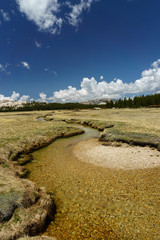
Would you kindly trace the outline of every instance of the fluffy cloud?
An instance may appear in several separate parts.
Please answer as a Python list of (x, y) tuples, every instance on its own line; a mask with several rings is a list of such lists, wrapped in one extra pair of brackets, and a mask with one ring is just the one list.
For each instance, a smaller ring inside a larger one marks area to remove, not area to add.
[(14, 90), (13, 92), (10, 98), (11, 98), (12, 101), (16, 101), (20, 96), (20, 94), (15, 92)]
[(129, 83), (125, 83), (120, 79), (113, 79), (115, 80), (110, 82), (102, 81), (98, 82), (92, 77), (91, 79), (87, 78), (83, 78), (80, 89), (76, 89), (75, 87), (70, 86), (66, 89), (54, 92), (52, 97), (48, 98), (47, 100), (55, 101), (60, 102), (64, 102), (73, 101), (77, 102), (91, 99), (102, 98), (118, 98), (123, 97), (128, 94), (132, 94), (151, 93), (158, 93), (160, 90), (160, 59), (158, 60), (153, 63), (151, 68), (142, 72), (141, 77), (134, 82)]
[(0, 100), (4, 100), (15, 101), (19, 98), (20, 94), (15, 92), (14, 90), (12, 94), (10, 97), (5, 97), (4, 95), (0, 94)]
[(42, 93), (39, 94), (40, 98), (41, 99), (36, 100), (42, 102), (47, 102), (47, 95), (46, 94), (42, 92)]
[(82, 21), (81, 16), (82, 12), (86, 10), (89, 10), (91, 6), (91, 4), (95, 2), (97, 0), (81, 0), (79, 4), (71, 5), (70, 1), (69, 3), (68, 1), (67, 4), (72, 10), (67, 16), (67, 18), (69, 22), (72, 26), (78, 27), (79, 23)]
[(10, 21), (10, 17), (9, 14), (2, 9), (0, 9), (0, 12), (5, 22)]
[(101, 75), (100, 80), (103, 80), (105, 78), (102, 76)]
[(58, 2), (58, 0), (16, 0), (19, 6), (20, 11), (25, 14), (28, 19), (29, 20), (33, 21), (39, 28), (40, 31), (48, 31), (53, 34), (57, 33), (61, 29), (62, 23), (62, 19), (57, 17), (56, 15), (59, 11), (60, 5)]
[[(68, 1), (63, 1), (66, 3), (62, 3), (62, 1), (58, 0), (16, 0), (17, 3), (19, 8), (20, 12), (26, 16), (28, 20), (33, 21), (38, 27), (40, 31), (46, 31), (51, 33), (52, 34), (59, 34), (63, 23), (67, 22), (73, 26), (77, 28), (79, 24), (82, 20), (81, 16), (84, 11), (89, 10), (92, 4), (93, 3), (100, 0), (79, 0), (79, 4), (72, 4)], [(64, 12), (62, 9), (64, 5), (68, 5), (68, 9)], [(58, 16), (61, 14), (61, 17)]]
[[(39, 93), (40, 98), (36, 101), (45, 102), (49, 101), (60, 102), (79, 102), (92, 99), (105, 98), (121, 98), (128, 95), (132, 95), (148, 93), (160, 93), (160, 59), (152, 64), (151, 68), (143, 71), (140, 78), (133, 82), (129, 83), (125, 83), (120, 79), (115, 79), (111, 82), (107, 82), (103, 80), (99, 81), (100, 82), (96, 81), (94, 77), (90, 78), (83, 78), (82, 83), (81, 81), (80, 89), (76, 89), (75, 87), (70, 86), (66, 89), (54, 92), (53, 91), (53, 96), (49, 97), (43, 92)], [(24, 95), (20, 98), (20, 94), (14, 91), (10, 97), (6, 97), (0, 93), (0, 100), (25, 101), (31, 101), (28, 95)], [(45, 70), (48, 71), (48, 69)]]
[[(0, 105), (1, 105), (3, 101), (15, 101), (22, 102), (31, 101), (30, 96), (28, 95), (24, 95), (20, 97), (20, 93), (18, 93), (14, 91), (13, 91), (11, 95), (12, 96), (7, 96), (7, 97), (2, 94), (0, 94)], [(33, 98), (32, 100), (34, 100)]]
[(29, 101), (30, 97), (29, 95), (22, 95), (24, 96), (20, 97), (19, 101), (25, 102)]
[(29, 70), (30, 70), (30, 66), (27, 62), (23, 61), (21, 62), (23, 66), (23, 67)]

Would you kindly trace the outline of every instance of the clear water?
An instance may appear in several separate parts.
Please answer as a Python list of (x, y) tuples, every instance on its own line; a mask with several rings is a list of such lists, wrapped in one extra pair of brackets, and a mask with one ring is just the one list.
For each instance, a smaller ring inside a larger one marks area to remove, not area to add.
[(91, 164), (79, 161), (74, 155), (72, 150), (75, 144), (82, 140), (84, 141), (88, 139), (98, 137), (99, 133), (96, 129), (85, 128), (85, 134), (65, 139), (59, 139), (49, 146), (37, 151), (33, 152), (34, 161), (26, 166), (31, 172), (29, 179), (36, 183), (39, 187), (44, 186), (48, 191), (53, 193), (57, 209), (55, 220), (49, 225), (44, 234), (48, 236), (56, 237), (59, 240), (70, 239), (74, 240), (81, 239), (100, 239), (160, 239), (160, 220), (159, 216), (160, 208), (159, 201), (160, 187), (158, 183), (160, 179), (160, 173), (159, 169), (128, 171), (109, 169), (95, 166)]

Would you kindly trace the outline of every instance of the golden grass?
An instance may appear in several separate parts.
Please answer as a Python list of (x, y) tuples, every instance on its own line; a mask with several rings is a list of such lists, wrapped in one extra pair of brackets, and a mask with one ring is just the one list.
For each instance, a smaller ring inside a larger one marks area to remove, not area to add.
[(42, 136), (55, 135), (61, 130), (62, 131), (66, 129), (66, 124), (62, 122), (57, 121), (51, 122), (42, 122), (37, 120), (37, 117), (46, 114), (46, 112), (31, 112), (27, 113), (23, 112), (25, 113), (0, 113), (0, 147), (3, 147), (7, 145), (7, 144), (11, 144), (24, 143), (30, 139), (31, 138), (35, 139), (39, 136), (44, 137)]
[(83, 119), (81, 120), (89, 119), (101, 121), (104, 121), (115, 124), (117, 129), (123, 132), (128, 132), (143, 133), (152, 134), (160, 137), (160, 109), (105, 109), (103, 110), (91, 110), (69, 111), (55, 111), (54, 116), (54, 117), (63, 119), (73, 119), (71, 118), (78, 119)]
[[(160, 109), (110, 109), (112, 110), (107, 109), (105, 110), (97, 110), (63, 111), (43, 111), (28, 112), (6, 113), (0, 113), (0, 175), (8, 180), (7, 176), (12, 176), (9, 180), (13, 183), (15, 182), (15, 192), (21, 188), (20, 182), (17, 183), (18, 179), (14, 179), (15, 176), (14, 171), (12, 175), (12, 163), (8, 161), (11, 153), (15, 153), (31, 146), (32, 144), (45, 141), (47, 142), (49, 138), (54, 138), (63, 133), (71, 133), (75, 132), (75, 128), (69, 125), (64, 122), (59, 120), (67, 119), (88, 120), (92, 120), (96, 122), (96, 126), (98, 125), (113, 124), (115, 125), (114, 129), (120, 132), (133, 133), (141, 133), (150, 135), (154, 135), (160, 137)], [(43, 116), (50, 113), (53, 116), (54, 120), (44, 122), (37, 120), (38, 117)], [(4, 183), (1, 187), (5, 192), (10, 191), (10, 187), (6, 188), (7, 185)], [(31, 185), (31, 193), (34, 189)], [(26, 188), (23, 186), (22, 193)], [(12, 184), (8, 185), (12, 186)]]
[(49, 113), (52, 113), (54, 119), (76, 119), (87, 120), (92, 119), (101, 122), (101, 121), (106, 122), (110, 124), (115, 124), (116, 129), (121, 132), (126, 132), (145, 133), (153, 135), (160, 137), (160, 109), (107, 109), (103, 110), (91, 110), (69, 111), (63, 110), (59, 111), (44, 111), (8, 113), (0, 113), (0, 149), (10, 144), (14, 144), (12, 145), (28, 142), (31, 137), (35, 139), (40, 136), (42, 137), (48, 135), (56, 135), (60, 131), (66, 131), (66, 125), (64, 122), (55, 120), (53, 121), (41, 122), (37, 120), (37, 117), (44, 116)]

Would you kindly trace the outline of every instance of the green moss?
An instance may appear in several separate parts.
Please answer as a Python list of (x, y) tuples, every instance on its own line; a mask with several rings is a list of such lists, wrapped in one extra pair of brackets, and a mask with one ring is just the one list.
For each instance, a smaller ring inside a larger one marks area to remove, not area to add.
[(1, 165), (3, 166), (1, 167), (5, 168), (9, 168), (9, 165), (5, 163)]
[(105, 134), (102, 135), (99, 140), (102, 141), (109, 141), (107, 142), (118, 141), (118, 142), (120, 141), (128, 143), (131, 143), (135, 145), (145, 146), (147, 145), (149, 146), (158, 148), (158, 147), (160, 143), (160, 138), (152, 134), (141, 133), (129, 132), (122, 132), (117, 129), (113, 128), (106, 131)]
[(21, 219), (21, 217), (19, 215), (17, 210), (16, 209), (13, 215), (13, 221), (14, 223), (18, 223)]

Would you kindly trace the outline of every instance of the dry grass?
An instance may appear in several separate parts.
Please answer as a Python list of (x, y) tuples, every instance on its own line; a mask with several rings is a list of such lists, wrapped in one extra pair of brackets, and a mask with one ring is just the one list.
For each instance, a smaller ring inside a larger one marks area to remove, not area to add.
[(37, 237), (26, 237), (28, 236), (17, 239), (19, 240), (56, 240), (56, 238), (52, 238), (45, 236), (39, 237), (41, 236)]
[(82, 110), (75, 112), (77, 111), (55, 111), (54, 116), (55, 117), (63, 119), (73, 119), (71, 118), (77, 119), (88, 120), (90, 119), (100, 121), (104, 121), (112, 124), (113, 123), (115, 124), (116, 128), (122, 132), (128, 132), (143, 133), (152, 134), (160, 137), (160, 109), (106, 109), (104, 110)]
[[(103, 126), (106, 124), (115, 124), (114, 131), (129, 133), (141, 133), (160, 137), (160, 109), (136, 109), (132, 110), (128, 109), (113, 109), (109, 110), (91, 110), (69, 111), (51, 111), (8, 113), (0, 113), (0, 176), (2, 180), (0, 187), (0, 196), (4, 202), (4, 196), (7, 196), (6, 205), (10, 200), (11, 193), (17, 196), (15, 203), (18, 207), (20, 218), (17, 215), (16, 210), (8, 223), (0, 223), (1, 233), (4, 233), (3, 240), (10, 239), (13, 233), (13, 229), (17, 229), (14, 231), (19, 231), (18, 228), (21, 228), (22, 234), (23, 236), (23, 230), (20, 223), (23, 218), (23, 213), (22, 209), (24, 209), (25, 220), (27, 218), (29, 223), (31, 217), (33, 217), (34, 224), (36, 225), (32, 209), (34, 209), (35, 196), (31, 193), (39, 191), (30, 183), (27, 183), (27, 180), (21, 180), (16, 177), (17, 170), (15, 170), (15, 164), (11, 161), (16, 157), (18, 152), (22, 152), (23, 149), (29, 149), (34, 145), (40, 147), (42, 143), (47, 143), (58, 136), (73, 134), (75, 132), (75, 128), (70, 125), (68, 125), (64, 122), (58, 120), (69, 119), (75, 119), (85, 121), (91, 120), (96, 126)], [(38, 117), (51, 113), (54, 119), (53, 121), (42, 122), (37, 120)], [(26, 209), (25, 209), (22, 202), (25, 202), (24, 197), (29, 192), (32, 196), (28, 197), (32, 202), (32, 206)], [(43, 215), (43, 210), (39, 215), (39, 216)], [(40, 195), (39, 196), (41, 199), (40, 193), (36, 193)], [(26, 187), (28, 185), (28, 190)], [(47, 195), (45, 197), (47, 200)]]
[(5, 113), (0, 113), (0, 160), (5, 159), (7, 159), (11, 151), (14, 153), (18, 151), (20, 151), (24, 148), (29, 148), (29, 146), (27, 146), (33, 144), (31, 143), (36, 143), (44, 141), (48, 141), (45, 139), (50, 137), (52, 138), (56, 137), (64, 132), (72, 133), (76, 129), (71, 127), (69, 129), (67, 124), (61, 121), (52, 121), (42, 122), (37, 120), (38, 117), (43, 115), (45, 116), (48, 112), (44, 111), (46, 112), (39, 112)]
[[(94, 124), (102, 126), (106, 124), (115, 124), (114, 130), (119, 132), (128, 133), (141, 133), (160, 137), (160, 109), (107, 109), (105, 110), (91, 110), (69, 111), (64, 110), (58, 111), (44, 111), (9, 113), (0, 113), (0, 160), (8, 158), (10, 150), (14, 152), (19, 149), (19, 150), (25, 147), (27, 147), (28, 143), (33, 142), (43, 141), (45, 137), (53, 137), (58, 135), (63, 132), (72, 132), (74, 129), (67, 129), (67, 125), (62, 121), (58, 121), (58, 119), (70, 119), (91, 120), (96, 122)], [(45, 122), (37, 121), (38, 117), (47, 115), (48, 114), (52, 114), (54, 120)]]
[(29, 150), (37, 149), (47, 144), (59, 136), (64, 136), (71, 135), (80, 131), (61, 121), (54, 121), (42, 122), (36, 119), (40, 116), (48, 114), (45, 112), (26, 112), (24, 113), (0, 113), (0, 186), (0, 239), (7, 240), (16, 238), (28, 233), (32, 233), (34, 234), (41, 230), (47, 218), (53, 209), (53, 202), (50, 195), (46, 194), (44, 190), (37, 189), (31, 181), (19, 179), (17, 176), (23, 176), (23, 169), (17, 165), (17, 158), (23, 151), (23, 156), (31, 151)]

